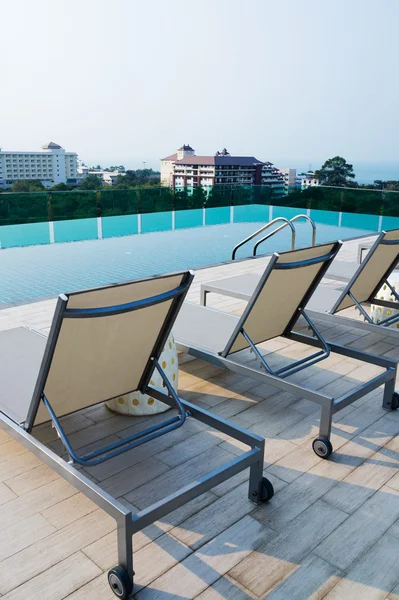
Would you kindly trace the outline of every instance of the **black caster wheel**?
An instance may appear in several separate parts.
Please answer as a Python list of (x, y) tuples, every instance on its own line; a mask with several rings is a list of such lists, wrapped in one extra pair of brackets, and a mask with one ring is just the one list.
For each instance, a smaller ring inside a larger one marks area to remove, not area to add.
[(133, 584), (127, 572), (124, 568), (120, 566), (116, 566), (108, 572), (108, 582), (115, 596), (121, 600), (128, 600), (133, 590)]
[(399, 394), (396, 392), (394, 392), (391, 402), (391, 410), (397, 410), (399, 407)]
[(333, 448), (331, 443), (329, 439), (325, 437), (319, 437), (314, 439), (312, 443), (312, 447), (315, 454), (324, 459), (326, 459), (332, 454)]
[(272, 484), (267, 478), (263, 477), (262, 481), (261, 502), (266, 502), (270, 500), (273, 497), (274, 493), (274, 489)]

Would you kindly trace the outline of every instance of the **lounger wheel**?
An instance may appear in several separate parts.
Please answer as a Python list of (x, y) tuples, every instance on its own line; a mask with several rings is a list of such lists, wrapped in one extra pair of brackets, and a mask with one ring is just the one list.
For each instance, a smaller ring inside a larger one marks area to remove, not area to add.
[(270, 500), (273, 496), (274, 494), (274, 489), (272, 484), (267, 478), (263, 477), (262, 480), (262, 485), (261, 500), (262, 502), (266, 502)]
[(111, 588), (116, 597), (122, 600), (127, 600), (130, 596), (133, 590), (133, 583), (130, 578), (127, 572), (124, 568), (120, 566), (116, 566), (108, 572), (108, 581)]
[(399, 407), (399, 394), (396, 392), (394, 392), (391, 403), (391, 409), (393, 410), (397, 410)]
[(333, 453), (333, 448), (331, 443), (329, 439), (325, 437), (318, 437), (313, 440), (312, 445), (313, 450), (315, 454), (324, 459), (326, 459)]

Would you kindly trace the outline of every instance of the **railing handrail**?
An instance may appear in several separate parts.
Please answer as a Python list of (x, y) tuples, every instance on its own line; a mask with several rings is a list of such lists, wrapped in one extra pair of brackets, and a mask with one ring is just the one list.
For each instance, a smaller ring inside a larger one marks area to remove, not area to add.
[(307, 220), (310, 224), (312, 228), (312, 245), (313, 247), (316, 243), (316, 234), (317, 230), (316, 223), (308, 215), (304, 214), (294, 216), (291, 220), (290, 218), (291, 222), (295, 221), (301, 218)]
[(234, 248), (232, 254), (232, 260), (235, 260), (235, 256), (238, 249), (246, 243), (251, 240), (263, 231), (264, 231), (277, 222), (282, 221), (284, 222), (284, 225), (278, 228), (272, 232), (272, 234), (278, 231), (287, 225), (290, 226), (292, 233), (292, 238), (293, 250), (295, 245), (295, 228), (293, 224), (287, 219), (283, 217), (277, 217), (260, 228), (252, 234), (243, 240), (238, 244)]
[[(311, 224), (312, 228), (312, 246), (314, 246), (316, 241), (316, 225), (314, 221), (307, 215), (303, 214), (300, 214), (295, 216), (288, 221), (292, 227), (292, 222), (297, 220), (301, 218), (305, 219)], [(268, 239), (273, 235), (287, 226), (287, 222), (282, 225), (262, 238), (254, 245), (253, 252), (253, 256), (256, 256), (257, 249), (259, 245)], [(296, 231), (295, 228), (292, 237), (291, 249), (294, 250), (295, 246)]]
[(274, 230), (262, 238), (254, 245), (253, 252), (253, 256), (256, 256), (256, 252), (259, 245), (271, 237), (276, 233), (283, 229), (289, 224), (291, 227), (291, 250), (295, 250), (296, 232), (295, 228), (293, 225), (291, 221), (292, 220), (287, 220), (287, 223), (284, 223)]

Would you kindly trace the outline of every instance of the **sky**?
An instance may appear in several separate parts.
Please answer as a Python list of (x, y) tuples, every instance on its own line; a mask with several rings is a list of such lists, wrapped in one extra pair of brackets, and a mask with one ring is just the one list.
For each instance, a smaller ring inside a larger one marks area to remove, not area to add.
[(159, 158), (172, 153), (184, 143), (192, 145), (197, 154), (213, 154), (225, 146), (232, 155), (252, 155), (280, 166), (318, 167), (327, 158), (339, 154), (355, 165), (363, 162), (398, 165), (399, 180), (398, 58), (399, 40), (397, 25), (399, 18), (399, 0), (198, 0), (56, 0), (0, 0), (1, 29), (0, 110), (0, 147), (12, 150), (34, 150), (51, 140), (76, 153), (87, 164), (123, 164), (129, 168), (159, 167)]

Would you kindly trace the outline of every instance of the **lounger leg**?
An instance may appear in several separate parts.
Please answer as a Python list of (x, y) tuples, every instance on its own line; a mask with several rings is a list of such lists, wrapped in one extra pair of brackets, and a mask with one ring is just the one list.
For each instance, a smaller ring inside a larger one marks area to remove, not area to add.
[(256, 504), (260, 503), (262, 500), (262, 493), (263, 471), (264, 444), (264, 440), (259, 446), (261, 451), (260, 454), (260, 459), (250, 467), (249, 487), (248, 496), (250, 500)]
[(395, 379), (391, 379), (385, 383), (383, 396), (383, 400), (382, 407), (387, 410), (392, 410), (392, 403), (394, 399), (395, 387)]
[(332, 404), (327, 403), (321, 406), (321, 414), (320, 419), (319, 436), (324, 438), (330, 439), (331, 432), (332, 418)]
[(203, 289), (201, 289), (200, 294), (200, 303), (201, 305), (206, 306), (206, 299), (208, 292), (207, 290)]
[(132, 520), (131, 515), (127, 515), (117, 522), (117, 537), (118, 559), (118, 565), (108, 572), (108, 581), (112, 590), (117, 597), (123, 599), (132, 597), (133, 591), (133, 579), (134, 575), (133, 566)]
[(327, 402), (321, 406), (321, 411), (319, 431), (319, 436), (313, 440), (312, 445), (313, 451), (320, 457), (326, 459), (331, 455), (333, 448), (330, 440), (332, 420), (333, 410), (332, 412), (333, 407), (332, 402)]

